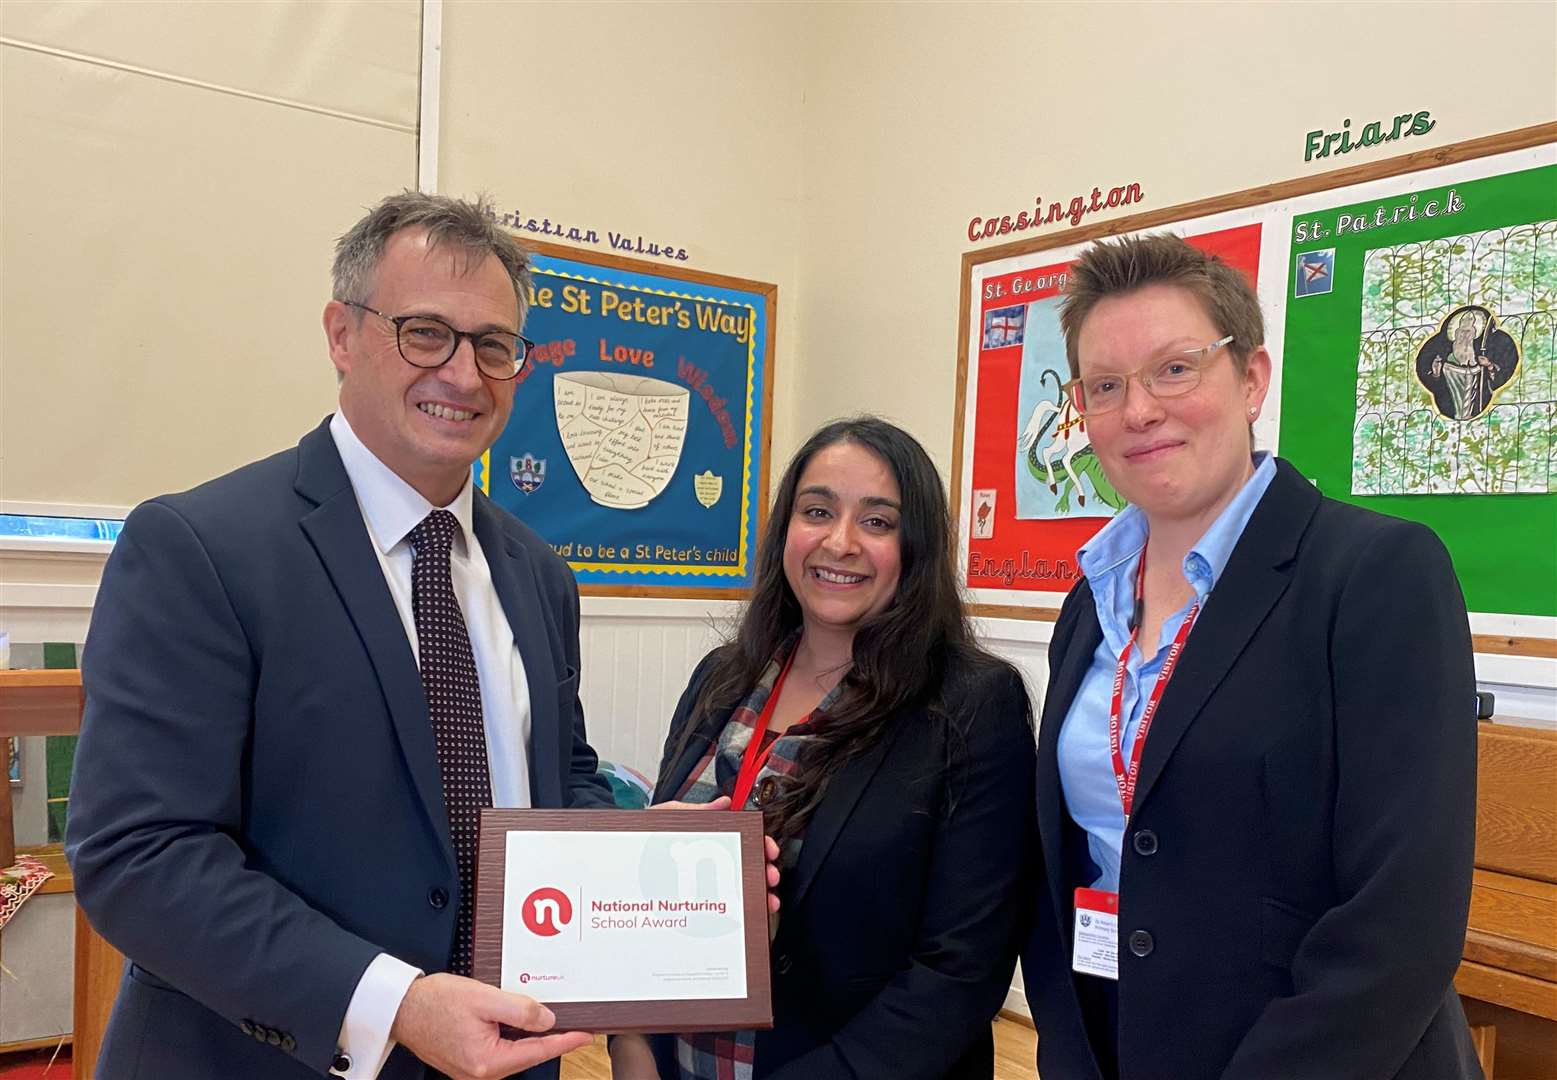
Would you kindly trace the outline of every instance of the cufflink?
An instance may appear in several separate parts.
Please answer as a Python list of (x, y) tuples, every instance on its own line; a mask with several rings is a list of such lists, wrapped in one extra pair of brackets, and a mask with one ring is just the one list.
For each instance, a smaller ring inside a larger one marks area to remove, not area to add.
[(343, 1052), (338, 1052), (333, 1059), (331, 1066), (331, 1071), (335, 1073), (343, 1075), (350, 1072), (353, 1064), (352, 1058), (347, 1054)]

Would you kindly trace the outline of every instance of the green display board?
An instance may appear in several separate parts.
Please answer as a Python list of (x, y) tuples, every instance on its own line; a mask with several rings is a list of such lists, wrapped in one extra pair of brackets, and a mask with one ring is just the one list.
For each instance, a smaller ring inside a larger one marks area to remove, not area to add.
[(1557, 205), (1557, 169), (1549, 146), (1531, 151), (1427, 170), (1311, 196), (1291, 203), (1279, 449), (1329, 496), (1429, 525), (1449, 547), (1471, 611), (1557, 616)]

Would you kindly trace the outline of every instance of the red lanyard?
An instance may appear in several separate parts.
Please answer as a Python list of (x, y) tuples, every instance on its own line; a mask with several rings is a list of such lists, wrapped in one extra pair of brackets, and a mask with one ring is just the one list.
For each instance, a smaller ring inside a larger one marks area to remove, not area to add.
[(772, 740), (763, 746), (764, 738), (786, 677), (798, 646), (790, 654), (770, 691), (762, 710), (755, 723), (751, 738), (745, 750), (732, 795), (730, 809), (736, 811), (744, 809), (759, 774), (769, 758), (777, 739)]
[[(1139, 633), (1139, 615), (1121, 654), (1113, 682), (1108, 731), (1112, 765), (1126, 821), (1131, 813), (1143, 747), (1163, 692), (1173, 673), (1200, 606), (1198, 599), (1186, 616), (1168, 651), (1142, 713), (1127, 770), (1121, 752), (1122, 733), (1121, 720), (1123, 686), (1129, 655)], [(1140, 611), (1144, 588), (1146, 551), (1143, 547), (1136, 584), (1136, 612)]]

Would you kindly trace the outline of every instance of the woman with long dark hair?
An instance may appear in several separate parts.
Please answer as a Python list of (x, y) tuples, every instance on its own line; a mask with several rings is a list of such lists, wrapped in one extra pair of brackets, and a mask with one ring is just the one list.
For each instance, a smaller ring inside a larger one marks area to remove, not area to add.
[(705, 803), (729, 796), (737, 808), (760, 808), (781, 850), (781, 903), (771, 941), (775, 1027), (768, 1031), (616, 1038), (612, 1052), (617, 1080), (722, 1080), (726, 1078), (990, 1078), (994, 1072), (990, 1021), (1004, 999), (1029, 899), (1026, 868), (1032, 865), (1034, 750), (1029, 702), (1020, 675), (974, 642), (957, 585), (945, 493), (930, 458), (911, 435), (880, 419), (865, 417), (829, 423), (807, 441), (784, 472), (759, 553), (754, 592), (732, 641), (702, 659), (675, 711), (656, 785), (655, 800)]

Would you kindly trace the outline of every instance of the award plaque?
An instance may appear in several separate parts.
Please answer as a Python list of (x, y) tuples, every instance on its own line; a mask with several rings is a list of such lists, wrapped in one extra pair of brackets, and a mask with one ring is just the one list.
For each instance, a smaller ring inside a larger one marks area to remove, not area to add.
[(753, 811), (482, 810), (475, 887), (473, 977), (537, 999), (554, 1012), (558, 1029), (609, 1032), (687, 1032), (766, 1028), (772, 1024), (765, 864), (761, 814)]

